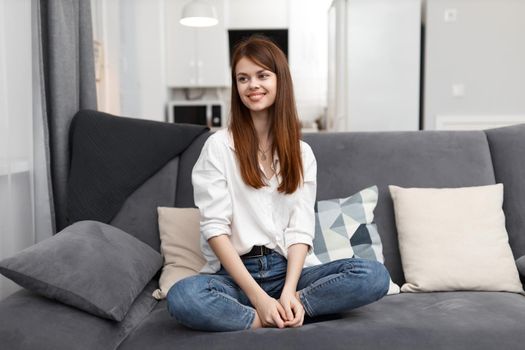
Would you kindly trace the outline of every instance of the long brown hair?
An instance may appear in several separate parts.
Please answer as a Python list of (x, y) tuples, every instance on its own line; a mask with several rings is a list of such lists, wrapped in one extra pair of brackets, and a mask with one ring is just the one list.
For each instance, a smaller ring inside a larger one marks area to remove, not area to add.
[(257, 35), (248, 38), (237, 45), (232, 56), (232, 84), (230, 129), (232, 134), (243, 180), (248, 185), (257, 189), (266, 185), (263, 179), (263, 175), (258, 164), (258, 137), (249, 110), (241, 101), (237, 87), (235, 68), (240, 59), (245, 57), (277, 75), (277, 88), (275, 102), (269, 109), (270, 125), (270, 134), (273, 138), (271, 154), (277, 153), (279, 159), (281, 182), (278, 188), (279, 192), (289, 194), (295, 192), (303, 178), (303, 170), (300, 146), (301, 131), (295, 101), (291, 76), (285, 55), (271, 40), (263, 36)]

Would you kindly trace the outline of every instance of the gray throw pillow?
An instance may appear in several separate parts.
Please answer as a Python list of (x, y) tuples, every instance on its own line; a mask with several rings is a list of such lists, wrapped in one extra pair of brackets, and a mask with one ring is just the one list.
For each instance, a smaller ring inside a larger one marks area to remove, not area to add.
[(112, 320), (121, 321), (127, 313), (132, 303), (162, 265), (163, 260), (160, 254), (143, 242), (115, 227), (95, 221), (80, 221), (66, 228), (52, 237), (21, 251), (15, 255), (0, 262), (0, 273), (27, 289), (98, 316)]

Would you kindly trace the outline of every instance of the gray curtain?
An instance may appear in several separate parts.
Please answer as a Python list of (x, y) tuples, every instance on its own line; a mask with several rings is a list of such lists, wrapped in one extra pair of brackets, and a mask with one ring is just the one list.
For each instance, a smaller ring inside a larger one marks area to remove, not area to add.
[(36, 27), (41, 64), (39, 78), (41, 82), (41, 88), (42, 118), (47, 121), (48, 133), (49, 148), (50, 162), (50, 170), (52, 189), (49, 198), (54, 209), (55, 231), (59, 231), (66, 226), (67, 181), (69, 166), (69, 159), (68, 136), (71, 119), (79, 109), (96, 109), (96, 90), (93, 49), (90, 0), (34, 0), (39, 17)]
[(55, 231), (54, 212), (52, 204), (52, 192), (50, 159), (49, 132), (45, 110), (45, 92), (43, 86), (43, 77), (42, 44), (40, 36), (40, 7), (38, 1), (32, 0), (31, 4), (32, 56), (32, 88), (33, 104), (32, 108), (33, 120), (33, 197), (34, 219), (34, 227), (35, 243), (43, 240), (53, 235)]

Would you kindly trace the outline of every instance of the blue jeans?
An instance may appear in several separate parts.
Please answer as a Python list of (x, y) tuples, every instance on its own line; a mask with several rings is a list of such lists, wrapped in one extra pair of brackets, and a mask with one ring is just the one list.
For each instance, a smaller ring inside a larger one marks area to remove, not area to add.
[[(297, 289), (300, 293), (300, 298), (306, 312), (306, 316), (312, 317), (333, 314), (356, 308), (378, 300), (388, 292), (390, 276), (384, 265), (378, 262), (364, 259), (350, 258), (338, 260), (320, 265), (303, 268), (298, 283)], [(180, 323), (190, 328), (208, 331), (229, 331), (249, 329), (254, 321), (256, 311), (245, 294), (223, 267), (214, 274), (202, 274), (189, 277), (178, 282), (167, 292), (168, 312)], [(243, 262), (251, 275), (267, 294), (278, 300), (283, 289), (287, 268), (287, 260), (276, 251), (266, 256), (244, 259)]]

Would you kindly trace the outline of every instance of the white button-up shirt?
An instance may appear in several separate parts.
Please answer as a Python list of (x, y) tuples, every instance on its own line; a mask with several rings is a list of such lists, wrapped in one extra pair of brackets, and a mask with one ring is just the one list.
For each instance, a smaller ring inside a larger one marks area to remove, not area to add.
[(304, 183), (292, 194), (285, 194), (278, 192), (279, 180), (279, 161), (274, 154), (274, 167), (276, 173), (263, 188), (255, 189), (244, 183), (236, 157), (232, 134), (227, 129), (221, 129), (208, 138), (193, 169), (192, 176), (195, 203), (200, 211), (201, 250), (207, 262), (200, 273), (214, 273), (220, 269), (220, 262), (207, 242), (210, 238), (224, 234), (229, 235), (233, 246), (239, 255), (247, 253), (256, 245), (266, 246), (287, 257), (288, 247), (299, 242), (309, 245), (311, 253), (315, 227), (315, 216), (314, 209), (316, 194), (316, 177), (317, 167), (315, 157), (309, 145), (300, 140), (304, 177)]

